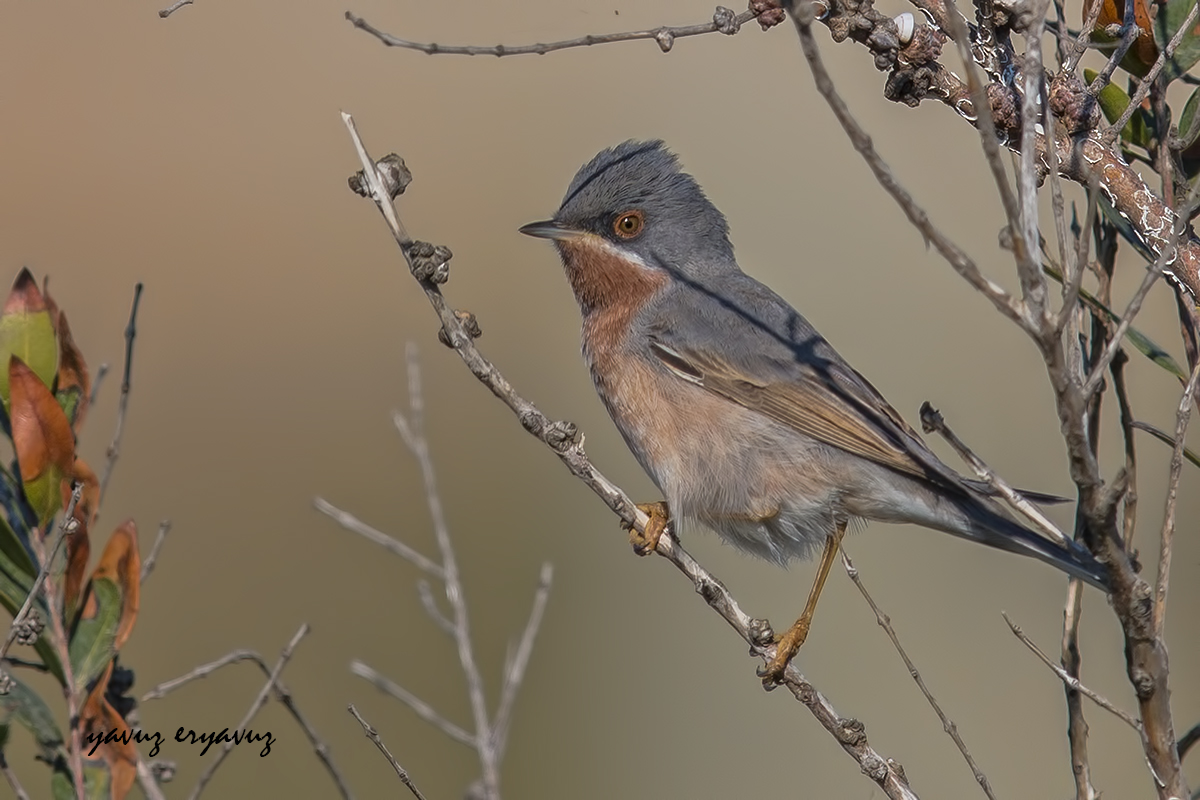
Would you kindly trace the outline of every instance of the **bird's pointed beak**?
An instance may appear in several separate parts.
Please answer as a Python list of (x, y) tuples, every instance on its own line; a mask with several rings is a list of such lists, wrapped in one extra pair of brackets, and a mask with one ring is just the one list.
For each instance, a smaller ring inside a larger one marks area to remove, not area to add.
[(553, 220), (547, 220), (526, 224), (520, 228), (518, 232), (532, 237), (560, 241), (565, 241), (575, 239), (582, 235), (583, 231), (567, 226), (560, 222)]

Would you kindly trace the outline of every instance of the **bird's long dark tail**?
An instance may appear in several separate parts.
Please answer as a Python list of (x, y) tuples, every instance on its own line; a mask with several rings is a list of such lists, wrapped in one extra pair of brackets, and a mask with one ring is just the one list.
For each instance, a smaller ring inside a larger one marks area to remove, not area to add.
[(1068, 541), (1065, 546), (1052, 541), (989, 508), (986, 504), (972, 500), (963, 501), (963, 509), (971, 520), (973, 538), (992, 547), (1036, 558), (1053, 566), (1073, 577), (1079, 578), (1104, 591), (1109, 591), (1109, 579), (1107, 569), (1082, 546), (1073, 541)]

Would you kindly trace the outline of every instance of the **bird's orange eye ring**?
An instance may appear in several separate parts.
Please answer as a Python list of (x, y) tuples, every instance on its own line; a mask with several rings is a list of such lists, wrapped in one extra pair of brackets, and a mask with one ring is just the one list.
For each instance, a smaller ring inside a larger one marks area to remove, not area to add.
[(617, 236), (626, 239), (632, 239), (638, 236), (642, 232), (645, 222), (643, 213), (638, 210), (631, 210), (618, 215), (613, 224), (613, 229)]

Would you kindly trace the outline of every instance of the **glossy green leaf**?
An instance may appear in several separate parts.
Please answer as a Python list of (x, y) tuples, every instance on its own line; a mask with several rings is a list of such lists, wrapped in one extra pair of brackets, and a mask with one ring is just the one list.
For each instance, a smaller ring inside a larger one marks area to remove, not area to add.
[[(1126, 333), (1126, 339), (1133, 347), (1157, 365), (1185, 382), (1190, 376), (1180, 366), (1171, 355), (1150, 338), (1131, 325)], [(1080, 291), (1080, 300), (1096, 313), (1103, 314), (1112, 324), (1120, 324), (1120, 319), (1116, 314), (1082, 287)], [(1061, 284), (1063, 279), (1057, 269), (1043, 265), (1043, 272)]]
[(122, 602), (120, 589), (116, 583), (106, 578), (97, 578), (90, 583), (90, 595), (84, 602), (84, 612), (71, 638), (69, 650), (76, 689), (82, 691), (89, 688), (92, 682), (104, 672), (116, 651), (115, 642), (121, 617)]
[[(1106, 119), (1110, 124), (1115, 123), (1125, 111), (1131, 101), (1129, 95), (1118, 86), (1110, 82), (1099, 93), (1097, 100)], [(1122, 140), (1144, 148), (1148, 148), (1154, 136), (1154, 127), (1151, 123), (1150, 115), (1140, 109), (1132, 115), (1121, 134)], [(1085, 81), (1090, 84), (1099, 75), (1095, 70), (1084, 69)]]
[[(1169, 82), (1188, 72), (1200, 59), (1200, 18), (1196, 19), (1190, 31), (1184, 34), (1172, 57), (1166, 63), (1161, 74)], [(1180, 28), (1197, 0), (1167, 0), (1166, 5), (1160, 5), (1154, 23), (1154, 33), (1156, 42), (1160, 50), (1164, 49), (1169, 41)]]
[[(29, 366), (45, 385), (53, 386), (58, 364), (58, 347), (52, 317), (45, 300), (28, 270), (22, 268), (0, 315), (0, 366), (6, 367), (13, 354)], [(6, 369), (0, 369), (0, 398), (7, 408), (9, 402), (9, 376)]]

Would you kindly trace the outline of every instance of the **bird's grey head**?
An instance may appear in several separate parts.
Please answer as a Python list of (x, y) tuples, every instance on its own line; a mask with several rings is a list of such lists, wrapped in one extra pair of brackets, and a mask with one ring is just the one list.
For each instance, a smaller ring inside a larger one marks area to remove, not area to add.
[(525, 226), (520, 230), (530, 235), (562, 241), (591, 233), (619, 250), (635, 255), (648, 265), (675, 271), (705, 270), (734, 262), (725, 216), (710, 202), (694, 178), (681, 170), (676, 156), (659, 140), (644, 142), (630, 140), (599, 153), (576, 174), (554, 219)]

